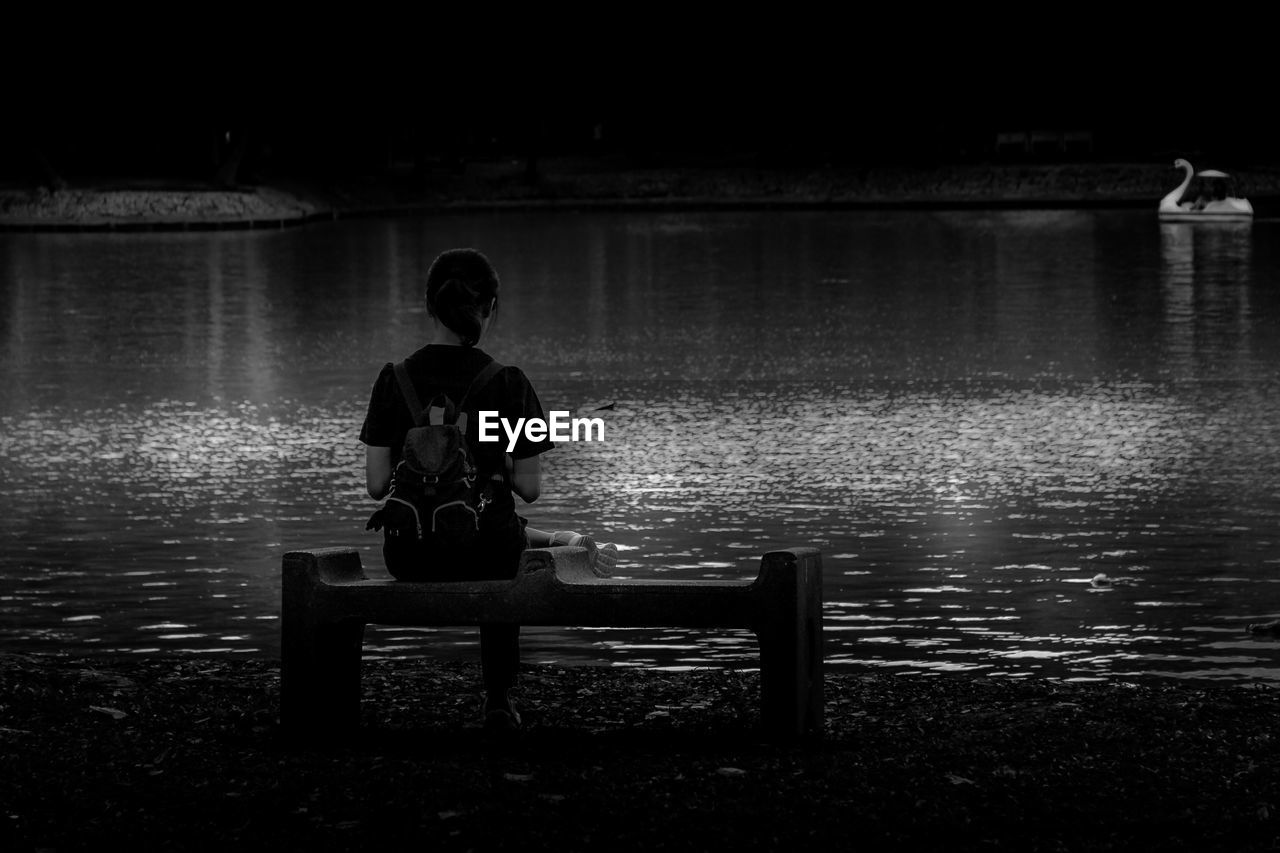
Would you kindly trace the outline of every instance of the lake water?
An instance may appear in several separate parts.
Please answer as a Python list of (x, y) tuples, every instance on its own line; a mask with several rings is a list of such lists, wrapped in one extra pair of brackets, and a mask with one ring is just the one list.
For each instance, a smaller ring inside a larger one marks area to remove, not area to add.
[[(1159, 225), (1153, 211), (497, 213), (324, 223), (280, 231), (0, 234), (0, 540), (0, 636), (7, 650), (75, 653), (278, 655), (279, 559), (286, 550), (340, 544), (359, 548), (370, 573), (382, 573), (378, 536), (363, 530), (369, 511), (357, 433), (378, 367), (417, 348), (428, 329), (420, 282), (441, 249), (470, 244), (488, 252), (503, 277), (502, 307), (486, 350), (527, 371), (548, 409), (589, 409), (607, 403), (605, 442), (561, 445), (546, 456), (544, 496), (526, 513), (537, 527), (594, 531), (624, 548), (621, 576), (751, 577), (764, 550), (810, 543), (822, 548), (830, 667), (1085, 679), (1159, 677), (1280, 681), (1280, 645), (1244, 629), (1280, 614), (1280, 220), (1241, 226)], [(749, 633), (526, 628), (526, 659), (636, 666), (752, 666), (755, 648)], [(370, 628), (369, 655), (457, 654), (474, 646), (474, 631)]]

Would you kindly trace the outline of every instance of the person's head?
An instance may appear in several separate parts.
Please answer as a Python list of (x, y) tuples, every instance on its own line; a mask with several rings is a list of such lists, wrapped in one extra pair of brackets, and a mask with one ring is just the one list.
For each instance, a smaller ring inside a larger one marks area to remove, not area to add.
[(435, 259), (427, 272), (426, 297), (429, 314), (461, 338), (464, 346), (475, 346), (483, 332), (485, 320), (496, 311), (499, 281), (493, 266), (483, 254), (473, 249), (462, 248), (445, 251)]

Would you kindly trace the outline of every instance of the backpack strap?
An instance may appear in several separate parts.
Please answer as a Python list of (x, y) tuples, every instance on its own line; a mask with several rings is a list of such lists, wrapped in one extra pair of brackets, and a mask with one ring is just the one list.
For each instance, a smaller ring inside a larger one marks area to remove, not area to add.
[(394, 371), (403, 396), (408, 407), (414, 424), (418, 424), (423, 413), (423, 408), (415, 388), (409, 375), (404, 360), (394, 364)]
[(466, 391), (457, 407), (459, 413), (466, 412), (466, 407), (472, 396), (482, 391), (493, 378), (504, 366), (495, 360), (491, 360), (477, 374)]
[[(492, 359), (477, 373), (464, 395), (458, 407), (459, 417), (466, 415), (466, 406), (472, 396), (481, 392), (504, 366)], [(501, 483), (505, 477), (501, 470), (490, 473), (484, 481), (478, 511), (483, 512), (485, 506), (493, 500), (494, 482)]]

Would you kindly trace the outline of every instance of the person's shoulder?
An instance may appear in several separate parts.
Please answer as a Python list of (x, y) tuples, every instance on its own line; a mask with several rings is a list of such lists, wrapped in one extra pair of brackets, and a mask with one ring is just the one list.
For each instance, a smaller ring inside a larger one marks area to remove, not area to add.
[(500, 364), (499, 368), (488, 385), (488, 392), (506, 401), (508, 405), (516, 404), (524, 406), (528, 400), (537, 398), (537, 392), (533, 384), (525, 373), (519, 366), (502, 363), (494, 359), (495, 363)]
[(394, 382), (395, 376), (395, 363), (391, 362), (386, 362), (380, 369), (374, 383), (375, 388), (386, 386)]
[(509, 388), (520, 387), (532, 387), (532, 383), (524, 372), (520, 367), (513, 365), (503, 365), (499, 370), (497, 375), (502, 382)]

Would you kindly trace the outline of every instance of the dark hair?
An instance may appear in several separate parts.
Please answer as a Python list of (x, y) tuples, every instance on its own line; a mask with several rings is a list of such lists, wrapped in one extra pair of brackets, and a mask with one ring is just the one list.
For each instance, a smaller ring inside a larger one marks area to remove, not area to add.
[(439, 255), (433, 262), (427, 273), (426, 296), (429, 314), (461, 337), (464, 346), (473, 346), (479, 341), (483, 320), (496, 310), (499, 281), (493, 266), (483, 254), (474, 249), (463, 248), (449, 250)]

